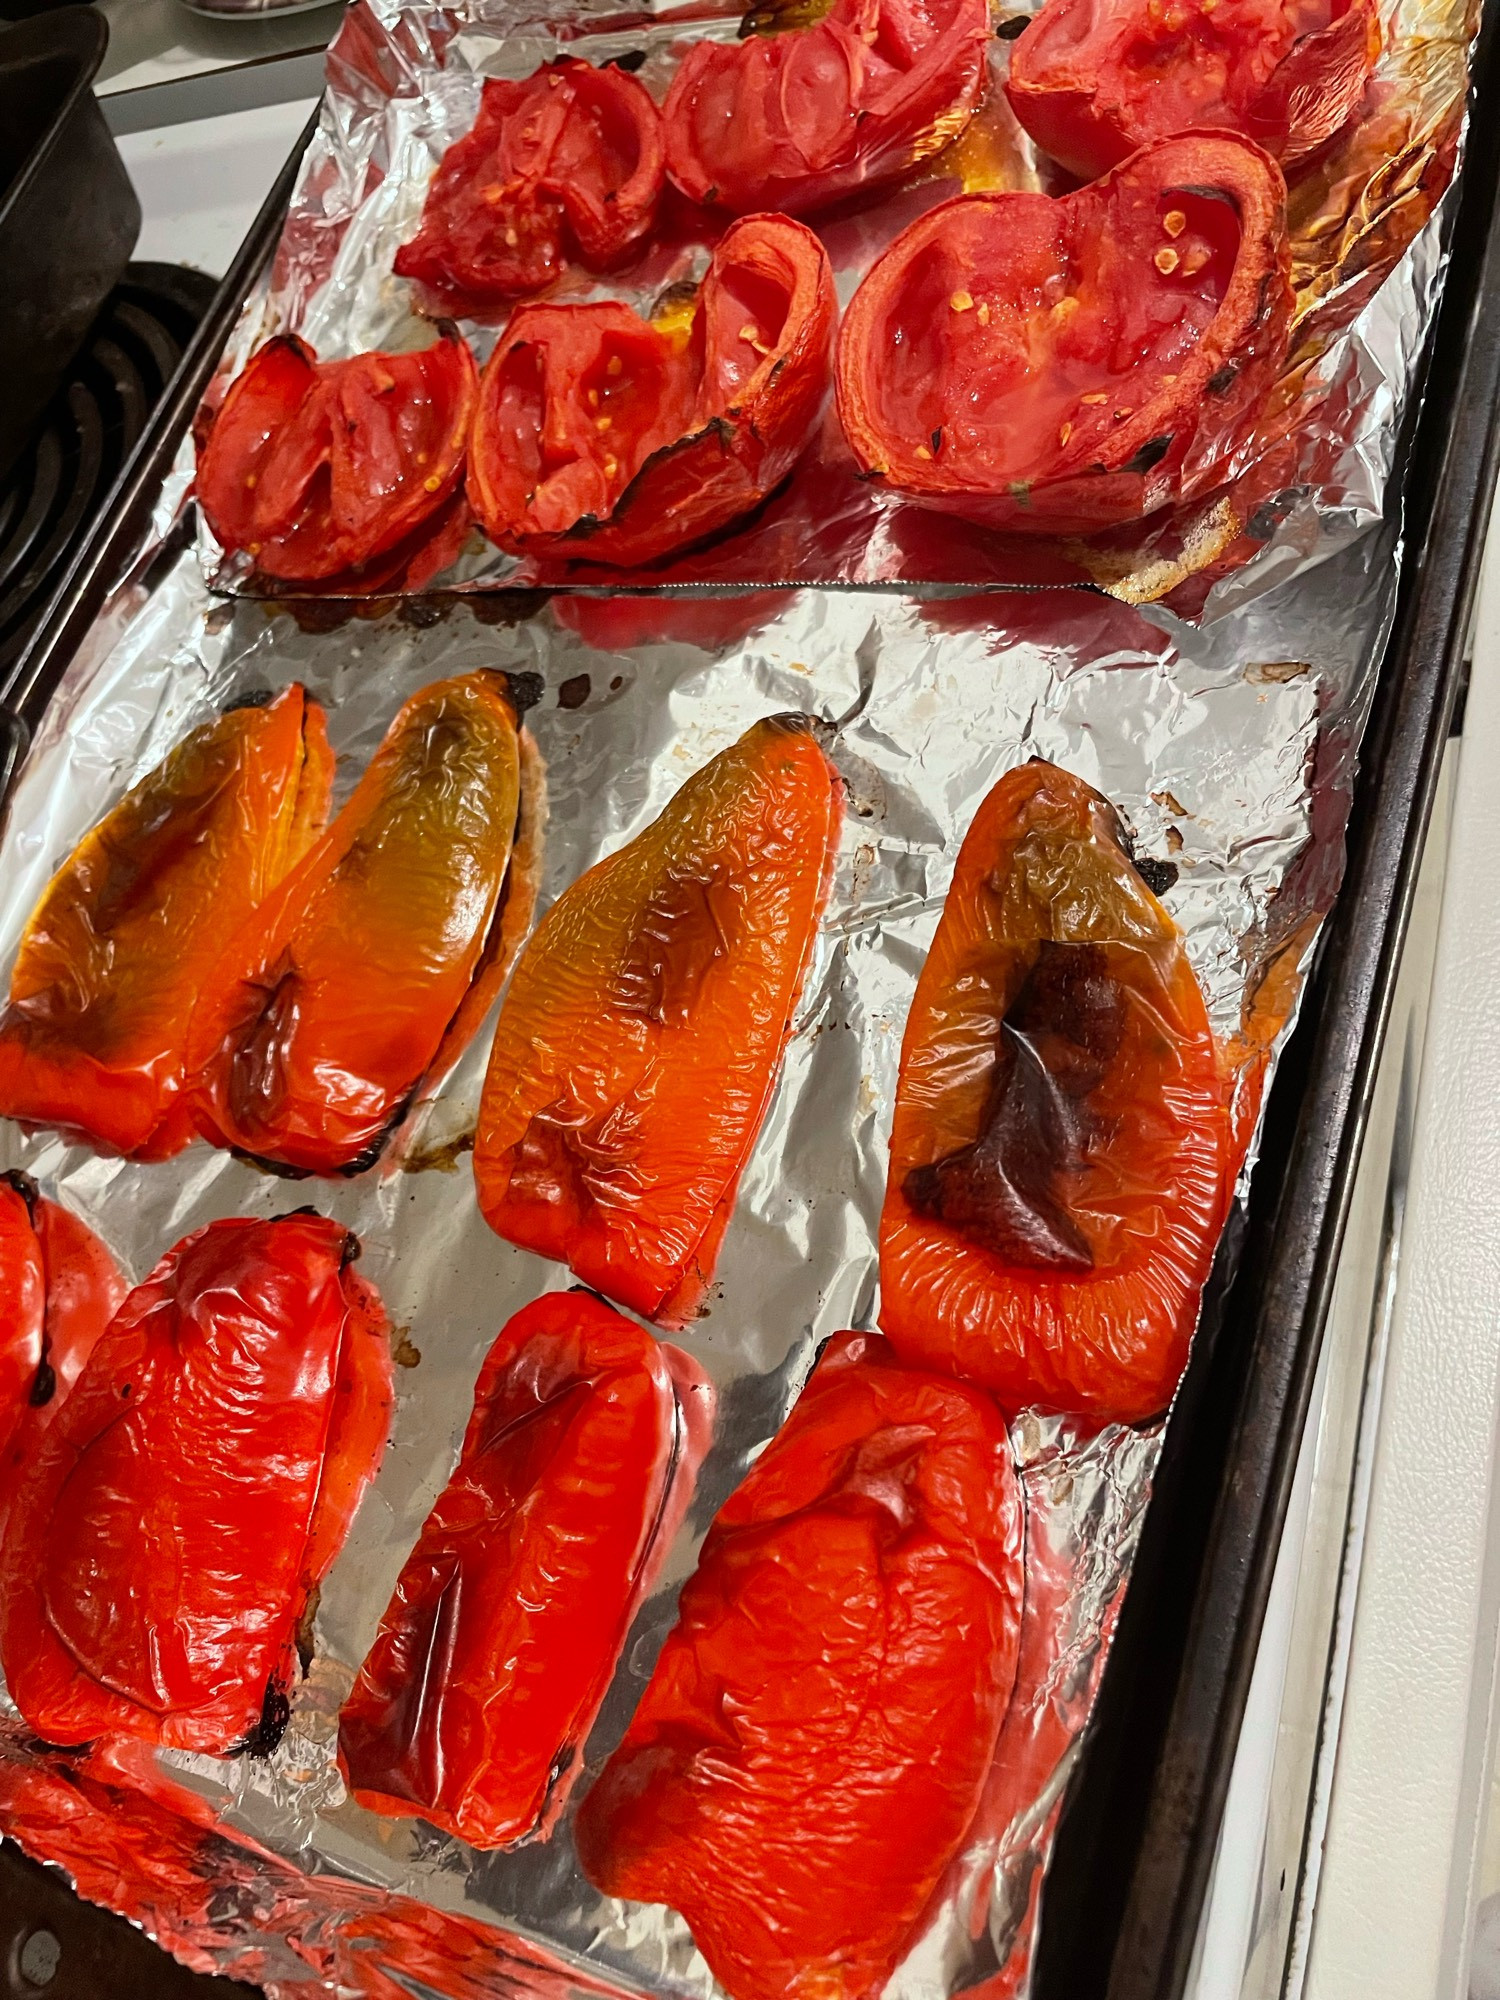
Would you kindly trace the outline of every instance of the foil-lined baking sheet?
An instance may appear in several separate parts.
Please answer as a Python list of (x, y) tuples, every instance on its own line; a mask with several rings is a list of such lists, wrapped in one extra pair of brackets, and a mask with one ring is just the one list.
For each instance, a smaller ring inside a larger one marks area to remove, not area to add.
[[(50, 706), (12, 802), (0, 858), (0, 973), (48, 876), (111, 801), (222, 703), (299, 679), (327, 706), (343, 798), (405, 697), (431, 679), (485, 665), (510, 673), (546, 767), (549, 807), (540, 906), (656, 816), (684, 778), (764, 714), (800, 709), (829, 722), (849, 801), (832, 893), (771, 1110), (744, 1177), (705, 1316), (682, 1337), (718, 1386), (718, 1426), (691, 1513), (631, 1634), (586, 1753), (580, 1800), (642, 1691), (709, 1518), (783, 1419), (826, 1336), (878, 1314), (876, 1234), (903, 1021), (963, 835), (988, 787), (1023, 758), (1051, 758), (1108, 794), (1135, 832), (1139, 855), (1177, 870), (1166, 892), (1251, 1116), (1322, 915), (1336, 890), (1356, 745), (1394, 593), (1396, 533), (1383, 527), (1205, 627), (1077, 589), (948, 595), (786, 588), (710, 598), (500, 594), (421, 601), (374, 618), (214, 595), (188, 550), (126, 588)], [(398, 1333), (398, 1399), (390, 1447), (318, 1605), (315, 1654), (279, 1749), (261, 1761), (132, 1751), (70, 1759), (28, 1743), (18, 1722), (0, 1740), (0, 1824), (194, 1964), (260, 1981), (276, 1996), (646, 1991), (709, 2000), (717, 1989), (674, 1912), (600, 1898), (576, 1867), (569, 1809), (549, 1842), (484, 1856), (415, 1820), (385, 1821), (349, 1802), (334, 1765), (335, 1718), (407, 1552), (454, 1461), (481, 1358), (509, 1314), (568, 1274), (493, 1237), (477, 1211), (467, 1153), (490, 1036), (487, 1029), (381, 1165), (351, 1182), (306, 1182), (297, 1193), (355, 1228)], [(981, 1810), (890, 1990), (891, 2000), (943, 2000), (1000, 1973), (1005, 1993), (1027, 1991), (1031, 1932), (1055, 1813), (1090, 1708), (1150, 1487), (1161, 1426), (1103, 1428), (1023, 1415), (1011, 1432), (1027, 1495), (1027, 1597), (1020, 1677)], [(128, 1164), (0, 1124), (0, 1155), (92, 1223), (137, 1278), (184, 1232), (217, 1216), (283, 1211), (287, 1185), (199, 1144), (165, 1165)]]

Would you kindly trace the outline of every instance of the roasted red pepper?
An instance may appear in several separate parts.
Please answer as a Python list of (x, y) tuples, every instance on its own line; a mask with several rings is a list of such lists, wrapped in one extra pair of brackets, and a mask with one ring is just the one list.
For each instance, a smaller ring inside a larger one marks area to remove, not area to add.
[(764, 208), (802, 214), (887, 185), (948, 144), (965, 126), (983, 89), (990, 16), (987, 0), (837, 0), (815, 23), (727, 43), (705, 38), (687, 50), (664, 108), (668, 174), (689, 199), (743, 213)]
[(192, 1137), (192, 1117), (183, 1092), (188, 1019), (224, 948), (314, 839), (326, 812), (333, 767), (321, 710), (295, 685), (266, 705), (239, 707), (193, 731), (88, 834), (50, 883), (24, 933), (0, 1027), (0, 1113), (63, 1130), (114, 1152), (156, 1158), (171, 1154)]
[(1181, 1372), (1224, 1214), (1228, 1168), (1227, 1089), (1202, 998), (1176, 926), (1132, 867), (1117, 814), (1097, 792), (1057, 767), (1036, 761), (1011, 772), (990, 792), (968, 832), (905, 1028), (880, 1241), (883, 1328), (907, 1361), (950, 1371), (991, 1391), (1008, 1412), (1031, 1406), (1123, 1421), (1149, 1418), (1167, 1405)]
[(401, 582), (414, 588), (455, 555), (454, 510), (463, 508), (462, 481), (478, 380), (472, 354), (458, 334), (447, 332), (428, 348), (409, 354), (366, 353), (344, 361), (319, 362), (312, 348), (293, 335), (276, 336), (263, 345), (231, 386), (199, 445), (196, 488), (199, 504), (222, 547), (251, 556), (260, 575), (276, 581), (337, 584), (353, 593)]
[(553, 906), (520, 959), (500, 1014), (480, 1111), (474, 1165), (481, 1208), (493, 1229), (512, 1242), (567, 1263), (587, 1283), (669, 1327), (686, 1324), (708, 1284), (742, 1171), (763, 1121), (813, 944), (841, 818), (841, 786), (806, 717), (764, 719), (687, 781), (652, 825), (574, 884)]
[(1345, 125), (1361, 101), (1380, 48), (1379, 9), (1371, 0), (1165, 0), (1048, 0), (1013, 45), (1007, 94), (1018, 119), (1041, 147), (1081, 179), (1098, 177), (1143, 145), (1190, 131), (1227, 130), (1253, 139), (1289, 169), (1326, 144)]
[(492, 314), (553, 284), (573, 257), (593, 271), (617, 265), (652, 226), (665, 179), (660, 114), (645, 88), (624, 70), (562, 57), (523, 81), (486, 80), (475, 126), (445, 152), (428, 191), (418, 235), (396, 253), (394, 272), (426, 286), (440, 308), (464, 314)]
[(693, 1471), (711, 1422), (711, 1392), (690, 1361), (587, 1293), (547, 1294), (521, 1310), (501, 1333), (481, 1372), (458, 1466), (423, 1528), (340, 1719), (340, 1765), (357, 1800), (380, 1812), (421, 1817), (484, 1849), (547, 1832), (562, 1809), (631, 1622), (690, 1497)]
[(877, 1993), (908, 1944), (979, 1803), (1016, 1673), (1022, 1600), (1022, 1507), (1004, 1422), (986, 1398), (962, 1385), (895, 1365), (878, 1336), (846, 1333), (832, 1340), (788, 1421), (714, 1520), (650, 1684), (621, 1743), (582, 1806), (575, 1831), (582, 1867), (604, 1894), (677, 1907), (716, 1977), (735, 2000), (804, 2000), (834, 1992), (854, 2000)]
[(837, 368), (839, 411), (847, 437), (867, 474), (915, 500), (1003, 530), (1081, 534), (1140, 517), (1224, 478), (1234, 449), (1243, 442), (1284, 355), (1292, 306), (1284, 186), (1276, 164), (1251, 143), (1228, 135), (1194, 134), (1145, 149), (1101, 181), (1061, 198), (1025, 193), (977, 194), (941, 205), (907, 229), (868, 273), (844, 317)]
[(208, 1754), (270, 1745), (284, 1725), (298, 1620), (338, 1551), (384, 1446), (391, 1401), (389, 1336), (377, 1296), (349, 1267), (357, 1242), (340, 1223), (305, 1212), (270, 1221), (220, 1220), (186, 1237), (128, 1297), (92, 1353), (16, 1493), (0, 1558), (0, 1656), (9, 1690), (31, 1729), (51, 1742), (71, 1745), (113, 1731)]
[(828, 257), (812, 232), (784, 217), (754, 216), (731, 226), (717, 247), (701, 287), (688, 338), (644, 321), (623, 304), (603, 303), (524, 307), (511, 321), (484, 374), (471, 454), (468, 496), (487, 533), (505, 550), (629, 566), (645, 563), (699, 540), (746, 514), (787, 475), (809, 440), (827, 388), (836, 304)]
[(243, 926), (215, 969), (193, 1020), (189, 1043), (193, 1113), (208, 1138), (289, 1173), (354, 1173), (372, 1164), (425, 1076), (449, 1068), (492, 1003), (530, 921), (535, 889), (537, 762), (517, 722), (504, 676), (481, 670), (424, 688), (405, 704), (346, 806), (301, 863)]

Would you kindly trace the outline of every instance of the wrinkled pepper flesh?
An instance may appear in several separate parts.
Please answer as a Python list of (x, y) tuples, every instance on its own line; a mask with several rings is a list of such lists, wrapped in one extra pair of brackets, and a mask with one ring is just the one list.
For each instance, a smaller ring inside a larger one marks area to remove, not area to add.
[(243, 926), (217, 966), (193, 1019), (189, 1043), (194, 1112), (205, 1137), (291, 1175), (353, 1173), (372, 1165), (426, 1074), (449, 1067), (487, 1010), (530, 921), (534, 892), (536, 759), (519, 727), (504, 676), (482, 670), (423, 688), (403, 706), (347, 804), (293, 872)]
[(268, 1221), (220, 1220), (186, 1237), (127, 1298), (93, 1351), (16, 1491), (0, 1556), (0, 1660), (11, 1695), (31, 1730), (49, 1742), (70, 1746), (111, 1731), (209, 1755), (271, 1747), (285, 1724), (299, 1621), (339, 1548), (384, 1446), (392, 1397), (389, 1337), (378, 1298), (350, 1266), (357, 1242), (341, 1224), (304, 1212)]
[(1119, 818), (1105, 799), (1072, 775), (1038, 760), (1009, 772), (986, 798), (968, 831), (904, 1032), (880, 1239), (881, 1325), (904, 1359), (984, 1385), (1009, 1413), (1031, 1406), (1119, 1421), (1146, 1419), (1166, 1407), (1181, 1373), (1226, 1207), (1229, 1176), (1228, 1091), (1204, 1003), (1176, 925), (1133, 868)]
[(732, 2000), (859, 2000), (878, 1992), (905, 1949), (978, 1807), (1015, 1677), (1023, 1596), (1023, 1508), (1004, 1421), (988, 1399), (964, 1385), (896, 1365), (879, 1336), (844, 1333), (830, 1342), (791, 1416), (715, 1519), (652, 1678), (624, 1738), (580, 1808), (575, 1837), (584, 1871), (605, 1894), (676, 1907)]
[(689, 1360), (588, 1293), (547, 1294), (518, 1313), (499, 1336), (480, 1374), (457, 1468), (423, 1528), (340, 1719), (340, 1765), (357, 1801), (380, 1812), (421, 1817), (484, 1849), (507, 1845), (548, 1831), (564, 1805), (629, 1627), (687, 1502), (695, 1456), (709, 1425), (708, 1386)]
[(687, 781), (652, 825), (573, 884), (550, 910), (519, 960), (499, 1018), (477, 1124), (475, 1172), (481, 1210), (502, 1238), (568, 1264), (584, 1282), (668, 1327), (686, 1324), (708, 1285), (742, 1170), (765, 1116), (826, 895), (842, 809), (842, 788), (808, 717), (790, 715), (765, 718)]
[(189, 1141), (194, 1127), (185, 1093), (187, 1036), (192, 1011), (224, 949), (314, 840), (326, 812), (333, 768), (321, 709), (295, 684), (267, 704), (239, 706), (193, 731), (88, 834), (53, 878), (24, 932), (0, 1026), (0, 1113), (31, 1124), (54, 1126), (112, 1153), (163, 1158)]

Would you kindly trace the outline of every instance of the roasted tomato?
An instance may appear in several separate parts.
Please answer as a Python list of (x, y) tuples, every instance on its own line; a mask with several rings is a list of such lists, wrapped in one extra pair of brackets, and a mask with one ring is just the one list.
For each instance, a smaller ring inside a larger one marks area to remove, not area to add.
[(968, 832), (905, 1029), (880, 1238), (881, 1325), (907, 1361), (950, 1371), (990, 1390), (1009, 1413), (1030, 1406), (1129, 1422), (1165, 1407), (1181, 1373), (1224, 1213), (1228, 1162), (1227, 1090), (1202, 998), (1176, 926), (1131, 866), (1117, 814), (1092, 788), (1053, 766), (1037, 761), (1012, 771), (990, 792)]
[(395, 273), (425, 285), (440, 308), (465, 314), (497, 313), (516, 300), (542, 291), (562, 274), (571, 256), (595, 271), (617, 264), (652, 226), (665, 179), (661, 118), (648, 92), (627, 72), (563, 56), (524, 81), (486, 80), (476, 125), (445, 152), (429, 189), (418, 235), (396, 253)]
[(194, 1132), (183, 1088), (189, 1016), (221, 952), (316, 836), (326, 812), (333, 767), (321, 709), (295, 685), (266, 705), (238, 707), (192, 732), (88, 834), (52, 880), (23, 936), (0, 1029), (0, 1113), (31, 1123), (52, 1125), (116, 1153), (158, 1158), (180, 1149)]
[(1006, 91), (1017, 118), (1042, 148), (1078, 177), (1090, 180), (1117, 165), (1137, 148), (1188, 131), (1211, 129), (1234, 131), (1257, 142), (1289, 169), (1327, 143), (1348, 121), (1362, 98), (1381, 43), (1377, 0), (1166, 0), (1049, 0), (1014, 43)]
[(855, 194), (882, 188), (949, 143), (965, 126), (983, 89), (990, 16), (987, 0), (837, 0), (816, 23), (727, 43), (704, 38), (687, 51), (664, 107), (668, 174), (689, 199), (743, 213), (764, 208), (797, 214), (812, 212)]
[(63, 1208), (43, 1198), (28, 1176), (13, 1170), (0, 1175), (0, 1512), (6, 1507), (20, 1473), (36, 1454), (42, 1436), (64, 1403), (85, 1361), (124, 1297), (127, 1288), (107, 1248), (85, 1224)]
[(714, 1520), (650, 1684), (621, 1743), (583, 1804), (575, 1831), (582, 1867), (604, 1894), (677, 1907), (732, 2000), (795, 2000), (876, 1994), (912, 1938), (930, 1894), (963, 1839), (981, 1796), (1016, 1673), (1022, 1600), (1022, 1506), (1004, 1423), (988, 1399), (960, 1384), (896, 1366), (878, 1336), (844, 1333), (830, 1343), (788, 1421)]
[(711, 1392), (690, 1361), (587, 1293), (545, 1295), (518, 1313), (501, 1334), (482, 1369), (457, 1468), (424, 1526), (340, 1719), (340, 1764), (356, 1799), (379, 1812), (420, 1816), (483, 1849), (546, 1833), (562, 1809), (630, 1624), (689, 1497), (693, 1466), (711, 1421)]
[(732, 225), (717, 247), (699, 293), (688, 339), (642, 320), (623, 304), (599, 303), (525, 307), (513, 317), (484, 374), (471, 454), (468, 496), (491, 538), (506, 550), (629, 566), (648, 562), (710, 535), (748, 512), (786, 476), (809, 441), (827, 387), (836, 303), (828, 256), (810, 230), (783, 217), (753, 216)]
[(271, 1744), (284, 1725), (298, 1619), (340, 1548), (360, 1495), (382, 1452), (390, 1412), (390, 1347), (379, 1300), (349, 1266), (356, 1240), (338, 1223), (304, 1212), (270, 1221), (221, 1220), (186, 1237), (129, 1296), (94, 1350), (17, 1491), (0, 1557), (0, 1656), (9, 1690), (31, 1729), (52, 1743), (75, 1744), (112, 1731), (210, 1755)]
[(198, 448), (197, 500), (222, 547), (249, 555), (262, 576), (282, 582), (338, 583), (352, 593), (391, 585), (397, 573), (412, 588), (436, 571), (422, 560), (435, 544), (442, 561), (452, 560), (452, 503), (462, 504), (461, 487), (478, 380), (472, 354), (457, 333), (448, 332), (423, 351), (405, 354), (366, 353), (345, 361), (319, 362), (313, 350), (294, 335), (275, 336), (261, 347), (229, 389)]
[(825, 899), (841, 816), (841, 785), (805, 716), (764, 719), (689, 779), (651, 826), (576, 882), (553, 906), (523, 954), (502, 1007), (482, 1099), (474, 1159), (480, 1206), (493, 1229), (512, 1242), (566, 1263), (587, 1283), (667, 1326), (685, 1325), (707, 1287), (744, 1165), (765, 1115)]
[(1059, 199), (1025, 192), (964, 196), (936, 208), (900, 235), (865, 277), (844, 318), (837, 368), (839, 414), (855, 454), (869, 475), (911, 498), (999, 529), (1081, 534), (1140, 517), (1223, 478), (1234, 448), (1243, 442), (1284, 354), (1292, 304), (1283, 182), (1275, 163), (1251, 143), (1228, 135), (1195, 134), (1147, 148), (1099, 182)]
[(530, 924), (535, 890), (537, 760), (518, 724), (503, 675), (484, 670), (426, 687), (405, 704), (347, 804), (301, 863), (243, 926), (214, 970), (191, 1025), (192, 1110), (205, 1137), (287, 1173), (355, 1173), (372, 1164), (426, 1075), (449, 1068), (488, 1009)]

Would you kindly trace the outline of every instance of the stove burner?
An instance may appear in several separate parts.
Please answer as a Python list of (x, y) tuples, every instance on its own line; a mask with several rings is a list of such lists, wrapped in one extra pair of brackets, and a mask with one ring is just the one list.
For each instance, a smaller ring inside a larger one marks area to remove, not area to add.
[(99, 510), (175, 368), (182, 351), (216, 290), (215, 280), (187, 268), (146, 262), (133, 263), (105, 306), (45, 416), (38, 436), (0, 487), (0, 683), (27, 642), (78, 541)]

